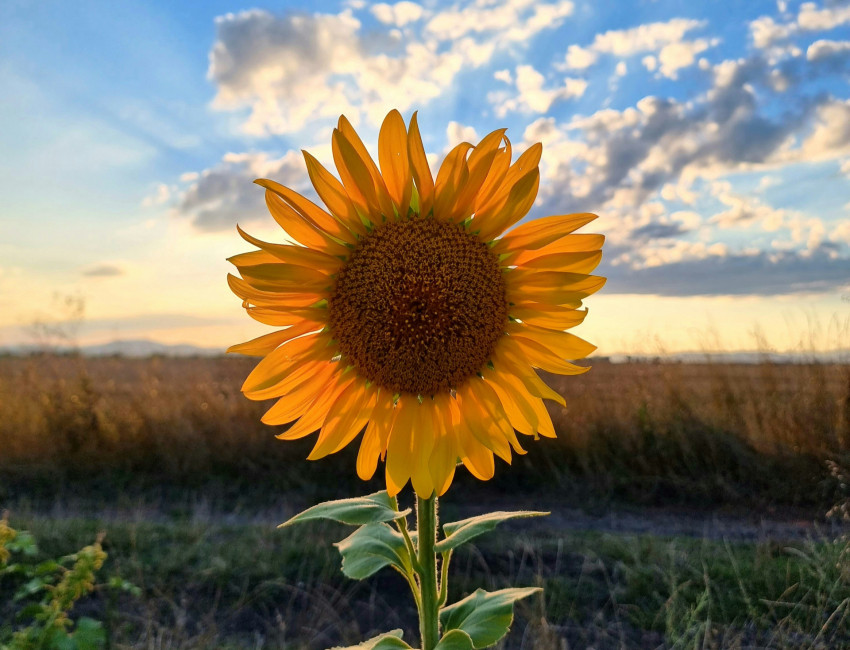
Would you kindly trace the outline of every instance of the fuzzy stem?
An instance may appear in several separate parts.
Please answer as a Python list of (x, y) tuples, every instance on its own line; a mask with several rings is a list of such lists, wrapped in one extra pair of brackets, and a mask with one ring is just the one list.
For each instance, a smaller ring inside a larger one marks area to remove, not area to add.
[(436, 556), (434, 548), (436, 540), (436, 521), (437, 499), (433, 494), (429, 499), (417, 498), (418, 558), (420, 569), (421, 604), (420, 609), (420, 631), (422, 650), (433, 650), (439, 640), (439, 615)]

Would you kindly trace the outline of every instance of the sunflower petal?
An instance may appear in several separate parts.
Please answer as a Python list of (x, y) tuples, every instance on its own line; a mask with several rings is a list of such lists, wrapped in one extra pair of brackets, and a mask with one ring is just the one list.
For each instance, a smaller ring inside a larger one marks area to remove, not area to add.
[(378, 460), (386, 448), (386, 444), (395, 414), (391, 395), (387, 395), (387, 391), (382, 390), (377, 397), (377, 403), (363, 437), (357, 457), (356, 466), (358, 476), (363, 480), (370, 480), (376, 471)]
[(499, 344), (492, 354), (492, 362), (497, 369), (505, 371), (517, 377), (531, 394), (537, 397), (549, 399), (557, 402), (563, 406), (567, 406), (564, 398), (550, 387), (543, 382), (521, 354), (517, 352), (516, 346), (510, 344), (509, 337), (505, 337), (500, 340)]
[(360, 380), (352, 383), (343, 391), (331, 406), (325, 419), (314, 447), (308, 456), (308, 460), (318, 460), (343, 448), (357, 436), (368, 422), (374, 409), (377, 395), (377, 388), (373, 386), (367, 387), (364, 381)]
[(309, 360), (318, 360), (325, 356), (328, 361), (333, 357), (333, 351), (328, 345), (330, 338), (327, 334), (310, 334), (291, 340), (281, 345), (260, 361), (243, 383), (242, 391), (247, 393), (267, 388), (275, 384), (288, 374), (294, 364)]
[(596, 219), (597, 215), (590, 213), (579, 213), (575, 214), (551, 216), (533, 220), (520, 225), (501, 237), (492, 250), (497, 254), (501, 254), (516, 251), (541, 248), (553, 242)]
[(458, 214), (456, 208), (456, 200), (469, 178), (469, 171), (466, 154), (473, 146), (467, 142), (462, 142), (453, 148), (447, 155), (438, 172), (435, 184), (434, 215), (440, 221), (453, 221)]
[(320, 429), (331, 406), (343, 390), (358, 379), (353, 372), (337, 374), (335, 383), (329, 386), (327, 390), (321, 392), (304, 414), (287, 430), (277, 435), (278, 440), (293, 440), (303, 438)]
[(491, 202), (498, 192), (502, 189), (505, 177), (510, 167), (512, 151), (510, 141), (507, 136), (503, 136), (505, 147), (497, 151), (490, 168), (487, 176), (475, 198), (474, 211), (476, 214)]
[(396, 414), (389, 436), (386, 457), (386, 479), (388, 495), (393, 496), (398, 494), (410, 478), (413, 470), (413, 465), (416, 461), (413, 455), (413, 429), (417, 414), (416, 410), (421, 406), (415, 396), (409, 395), (402, 395), (396, 406)]
[(600, 290), (606, 282), (606, 278), (598, 276), (580, 274), (540, 271), (524, 271), (520, 269), (515, 269), (507, 274), (508, 286), (506, 293), (509, 302), (516, 303), (526, 300), (532, 300), (555, 305), (562, 305), (579, 301)]
[(566, 307), (527, 302), (517, 305), (511, 305), (509, 309), (510, 316), (525, 323), (541, 327), (563, 331), (581, 324), (587, 315), (588, 311)]
[(494, 420), (484, 403), (480, 402), (472, 383), (479, 379), (475, 376), (457, 389), (457, 398), (463, 419), (476, 440), (491, 450), (506, 462), (511, 463), (511, 448), (500, 427)]
[(533, 260), (544, 256), (568, 253), (582, 253), (600, 250), (605, 242), (605, 236), (600, 234), (566, 234), (539, 249), (520, 249), (507, 254), (503, 254), (502, 261), (504, 265), (511, 265), (522, 266)]
[(432, 174), (429, 166), (418, 126), (417, 113), (413, 112), (408, 131), (408, 151), (411, 170), (416, 186), (419, 198), (419, 212), (421, 216), (427, 216), (433, 208), (434, 202), (434, 183)]
[[(352, 232), (362, 235), (366, 234), (366, 230), (342, 183), (335, 178), (319, 161), (306, 151), (302, 151), (304, 157), (311, 182), (318, 195), (332, 213)], [(357, 240), (349, 235), (343, 240), (353, 243)]]
[[(299, 246), (276, 244), (262, 241), (248, 234), (237, 225), (237, 230), (241, 237), (262, 250), (227, 258), (232, 263), (238, 267), (242, 265), (246, 266), (254, 265), (276, 261), (303, 266), (329, 274), (336, 273), (343, 264), (343, 260), (318, 250)], [(256, 253), (263, 253), (265, 257), (261, 260), (256, 257)], [(256, 261), (246, 259), (253, 254)], [(241, 264), (239, 258), (243, 258), (245, 262)]]
[(504, 409), (497, 395), (491, 386), (482, 379), (475, 377), (467, 382), (475, 395), (478, 403), (488, 415), (490, 420), (502, 434), (512, 447), (515, 453), (526, 454), (525, 450), (521, 447)]
[(434, 396), (434, 430), (436, 436), (433, 449), (428, 464), (435, 491), (438, 497), (444, 494), (450, 485), (454, 475), (459, 453), (455, 440), (455, 436), (450, 406), (448, 400), (452, 399), (446, 392)]
[(485, 209), (475, 217), (480, 220), (480, 226), (476, 227), (473, 223), (472, 231), (478, 230), (480, 238), (487, 241), (495, 237), (524, 217), (531, 208), (536, 198), (539, 186), (539, 170), (535, 167), (526, 174), (518, 179), (509, 192), (507, 200), (503, 206), (497, 211), (490, 213)]
[(434, 490), (434, 483), (430, 474), (429, 461), (434, 447), (435, 427), (433, 413), (433, 406), (427, 398), (423, 403), (415, 406), (416, 416), (412, 432), (413, 439), (412, 446), (413, 463), (411, 470), (411, 482), (415, 491), (420, 498), (430, 498)]
[(507, 330), (513, 337), (529, 339), (549, 350), (552, 354), (562, 359), (584, 359), (597, 349), (597, 347), (568, 332), (552, 330), (525, 323), (509, 323)]
[(338, 130), (344, 135), (366, 167), (372, 178), (376, 196), (382, 214), (390, 219), (393, 214), (393, 205), (384, 180), (378, 168), (356, 131), (345, 117), (341, 116), (338, 122)]
[(321, 329), (321, 326), (307, 321), (303, 321), (285, 329), (270, 333), (240, 344), (231, 346), (227, 349), (227, 353), (232, 353), (241, 354), (247, 356), (259, 356), (263, 357), (267, 355), (282, 344), (301, 335)]
[(379, 160), (383, 178), (390, 196), (400, 217), (404, 218), (407, 216), (411, 198), (412, 186), (412, 180), (408, 148), (408, 135), (403, 118), (397, 110), (392, 110), (386, 117), (381, 127), (379, 138)]
[(320, 361), (299, 365), (295, 372), (283, 379), (286, 383), (276, 390), (269, 390), (271, 394), (258, 399), (267, 399), (275, 396), (279, 397), (278, 401), (264, 414), (261, 420), (266, 425), (277, 425), (286, 424), (302, 416), (313, 403), (319, 394), (326, 388), (334, 373), (340, 372), (339, 364)]

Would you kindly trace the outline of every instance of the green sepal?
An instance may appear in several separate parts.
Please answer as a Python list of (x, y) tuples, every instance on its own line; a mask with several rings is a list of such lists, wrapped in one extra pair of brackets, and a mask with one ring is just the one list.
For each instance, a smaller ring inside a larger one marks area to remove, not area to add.
[(447, 633), (453, 630), (464, 631), (470, 638), (474, 649), (486, 648), (493, 645), (506, 635), (513, 620), (513, 603), (543, 590), (540, 588), (510, 588), (488, 593), (480, 588), (464, 599), (440, 610), (440, 620)]
[(388, 522), (407, 515), (411, 512), (409, 508), (400, 512), (394, 509), (386, 490), (366, 496), (325, 502), (316, 505), (300, 513), (277, 527), (281, 528), (298, 523), (322, 519), (328, 519), (350, 525), (361, 525)]
[(550, 512), (534, 511), (516, 511), (512, 512), (498, 511), (454, 522), (443, 524), (443, 530), (446, 537), (435, 545), (436, 552), (444, 552), (455, 548), (482, 534), (492, 530), (503, 521), (510, 519), (541, 516), (547, 516)]
[(329, 650), (381, 650), (412, 649), (409, 645), (402, 640), (402, 630), (397, 629), (366, 641), (356, 646), (335, 647)]
[(474, 645), (472, 639), (465, 631), (455, 629), (450, 631), (439, 641), (434, 650), (474, 650)]
[(342, 571), (347, 577), (360, 580), (369, 577), (384, 567), (393, 566), (405, 575), (409, 575), (412, 570), (412, 563), (403, 536), (385, 523), (376, 523), (362, 526), (347, 538), (335, 544), (342, 556)]

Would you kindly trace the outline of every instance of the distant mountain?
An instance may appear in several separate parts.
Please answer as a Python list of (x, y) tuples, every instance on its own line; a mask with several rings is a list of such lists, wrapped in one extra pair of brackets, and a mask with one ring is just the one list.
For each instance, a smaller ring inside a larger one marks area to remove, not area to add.
[(698, 352), (683, 352), (664, 355), (648, 355), (644, 354), (626, 355), (622, 354), (612, 355), (607, 358), (613, 363), (642, 362), (650, 362), (657, 361), (667, 363), (673, 362), (686, 363), (730, 363), (735, 364), (780, 363), (850, 363), (850, 349), (845, 350), (793, 352), (740, 351)]
[(25, 345), (0, 347), (0, 354), (23, 356), (40, 353), (48, 350), (59, 354), (77, 351), (83, 355), (92, 357), (117, 356), (132, 358), (140, 358), (152, 356), (186, 357), (201, 356), (215, 356), (224, 354), (224, 348), (214, 348), (202, 347), (189, 344), (167, 344), (141, 339), (139, 340), (118, 340), (103, 344), (83, 346), (76, 349), (66, 346), (47, 347), (42, 345)]

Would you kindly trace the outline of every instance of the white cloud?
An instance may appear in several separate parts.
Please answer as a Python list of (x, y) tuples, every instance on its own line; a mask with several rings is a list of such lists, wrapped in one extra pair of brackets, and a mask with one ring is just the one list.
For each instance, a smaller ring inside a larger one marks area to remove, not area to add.
[(457, 144), (464, 141), (476, 144), (478, 140), (478, 136), (475, 128), (471, 126), (465, 126), (455, 121), (449, 121), (446, 131), (446, 136), (449, 150)]
[(160, 183), (157, 186), (153, 194), (145, 197), (141, 203), (142, 207), (153, 207), (163, 205), (167, 203), (172, 198), (173, 190), (169, 185)]
[(619, 61), (615, 69), (616, 76), (625, 76), (627, 73), (627, 66), (625, 61)]
[(370, 9), (372, 13), (380, 22), (391, 25), (402, 27), (410, 23), (420, 20), (424, 15), (424, 10), (422, 6), (413, 2), (406, 1), (402, 1), (394, 4), (378, 3), (372, 6)]
[(583, 48), (577, 45), (570, 45), (566, 53), (565, 66), (566, 69), (574, 69), (579, 70), (588, 68), (596, 62), (598, 55), (592, 50)]
[(523, 41), (542, 30), (556, 27), (574, 11), (574, 3), (568, 0), (560, 0), (551, 4), (542, 4), (532, 0), (506, 0), (502, 2), (479, 2), (465, 6), (456, 5), (433, 16), (426, 26), (426, 31), (432, 36), (441, 40), (454, 40), (475, 33), (498, 32), (499, 38), (509, 41)]
[(797, 19), (797, 25), (802, 29), (812, 31), (828, 30), (845, 24), (850, 23), (850, 6), (836, 6), (827, 8), (819, 9), (815, 3), (808, 2), (802, 4)]
[(652, 55), (646, 55), (641, 60), (646, 69), (651, 72), (655, 71), (658, 65), (658, 61), (656, 57)]
[[(251, 135), (282, 134), (299, 131), (314, 121), (346, 115), (356, 126), (363, 117), (377, 125), (392, 107), (404, 111), (423, 104), (447, 92), (461, 70), (476, 68), (490, 61), (496, 49), (525, 43), (540, 31), (556, 27), (573, 9), (573, 3), (564, 0), (543, 6), (531, 0), (511, 0), (505, 3), (476, 2), (429, 14), (427, 25), (419, 31), (402, 33), (397, 29), (365, 31), (350, 7), (338, 14), (287, 14), (279, 16), (260, 9), (225, 15), (216, 19), (217, 39), (211, 51), (208, 75), (218, 88), (212, 106), (225, 110), (250, 110), (243, 127)], [(408, 25), (427, 16), (417, 3), (401, 2), (393, 4), (383, 3), (370, 7), (377, 18), (389, 26)]]
[(504, 70), (499, 70), (494, 73), (494, 79), (509, 84), (513, 84), (513, 78), (510, 70), (506, 69), (502, 69)]
[(833, 57), (838, 55), (842, 55), (850, 52), (850, 41), (835, 41), (822, 39), (816, 41), (809, 46), (806, 53), (807, 60), (811, 61), (815, 61)]
[(544, 88), (545, 77), (530, 65), (521, 65), (516, 68), (515, 75), (515, 85), (517, 94), (512, 97), (499, 93), (490, 94), (491, 102), (494, 106), (494, 112), (499, 117), (503, 117), (510, 112), (539, 113), (546, 113), (555, 101), (581, 97), (586, 90), (587, 82), (581, 79), (565, 78), (562, 86), (553, 88)]
[(696, 59), (696, 55), (719, 43), (719, 39), (698, 39), (694, 41), (682, 41), (668, 44), (661, 49), (658, 55), (658, 61), (660, 64), (660, 73), (664, 76), (671, 79), (676, 79), (680, 69), (693, 65)]
[(694, 29), (705, 25), (706, 21), (679, 18), (675, 18), (669, 21), (650, 23), (623, 30), (612, 30), (596, 35), (590, 49), (596, 52), (605, 53), (626, 57), (642, 52), (656, 51), (667, 45), (681, 41), (687, 32)]

